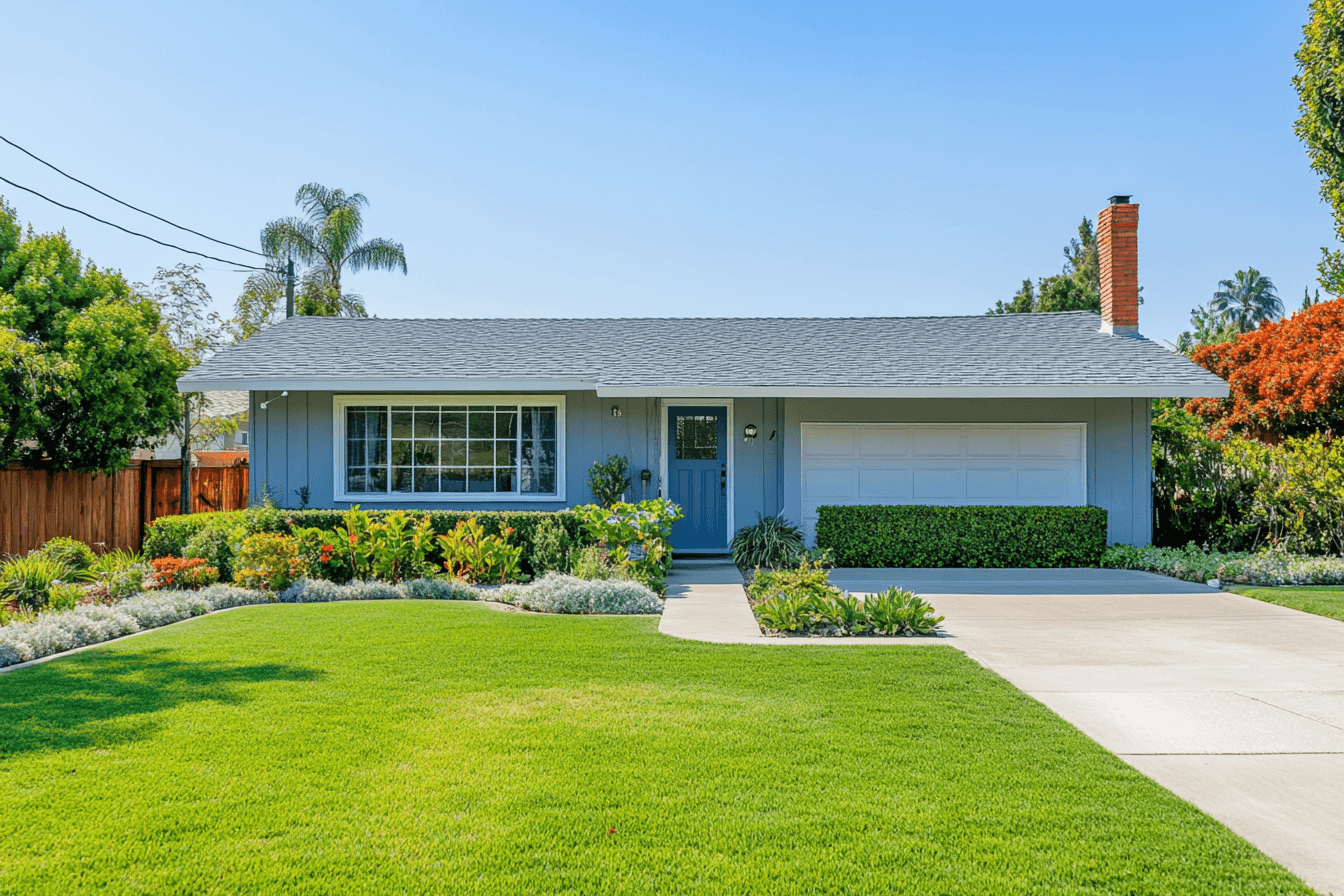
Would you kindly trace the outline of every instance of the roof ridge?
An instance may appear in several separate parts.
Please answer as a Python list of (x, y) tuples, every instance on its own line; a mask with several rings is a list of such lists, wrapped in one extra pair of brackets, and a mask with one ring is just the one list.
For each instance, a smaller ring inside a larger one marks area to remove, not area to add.
[(997, 314), (993, 313), (954, 315), (763, 316), (605, 317), (369, 317), (362, 318), (297, 315), (278, 322), (282, 324), (298, 320), (343, 322), (459, 322), (549, 322), (686, 322), (703, 321), (722, 322), (737, 321), (748, 322), (771, 321), (867, 321), (890, 320), (910, 321), (921, 320), (985, 320), (1043, 318), (1053, 318), (1065, 316), (1099, 316), (1098, 312), (1086, 309), (1054, 312), (1020, 312)]

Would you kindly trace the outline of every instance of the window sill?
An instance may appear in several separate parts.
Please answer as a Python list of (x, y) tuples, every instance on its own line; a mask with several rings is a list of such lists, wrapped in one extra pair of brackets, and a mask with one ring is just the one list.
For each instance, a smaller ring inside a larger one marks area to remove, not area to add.
[(446, 495), (441, 493), (377, 493), (335, 494), (334, 501), (341, 503), (441, 503), (445, 504), (466, 503), (562, 503), (566, 500), (564, 495), (520, 495), (477, 492), (478, 493), (454, 493)]

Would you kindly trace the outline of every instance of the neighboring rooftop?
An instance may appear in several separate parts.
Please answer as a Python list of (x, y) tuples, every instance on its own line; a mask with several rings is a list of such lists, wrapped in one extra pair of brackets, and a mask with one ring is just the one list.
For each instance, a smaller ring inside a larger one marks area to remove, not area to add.
[(294, 317), (278, 323), (241, 344), (228, 347), (180, 378), (181, 390), (410, 390), (431, 391), (547, 389), (594, 390), (602, 396), (722, 396), (763, 395), (934, 396), (1223, 397), (1227, 383), (1186, 359), (1145, 338), (1102, 334), (1096, 312), (942, 317), (838, 318), (414, 319)]

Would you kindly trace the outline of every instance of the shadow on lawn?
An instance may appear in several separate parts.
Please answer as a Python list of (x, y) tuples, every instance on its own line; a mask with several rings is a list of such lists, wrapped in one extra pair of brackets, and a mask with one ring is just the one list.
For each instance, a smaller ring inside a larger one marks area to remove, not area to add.
[(109, 655), (91, 652), (0, 677), (0, 760), (22, 752), (105, 747), (146, 737), (158, 727), (157, 713), (190, 703), (207, 701), (240, 705), (251, 699), (246, 686), (259, 683), (315, 681), (324, 674), (318, 670), (276, 663), (252, 664), (212, 661), (185, 661), (173, 658), (169, 650), (147, 650)]

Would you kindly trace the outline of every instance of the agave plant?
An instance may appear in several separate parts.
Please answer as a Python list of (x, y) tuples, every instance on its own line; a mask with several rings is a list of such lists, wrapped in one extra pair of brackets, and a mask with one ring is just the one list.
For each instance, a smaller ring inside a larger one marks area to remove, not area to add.
[(48, 604), (53, 587), (65, 583), (87, 580), (90, 573), (73, 570), (65, 563), (39, 552), (33, 552), (26, 555), (12, 558), (0, 568), (0, 596), (16, 601), (21, 608), (32, 610), (41, 610)]
[(810, 596), (781, 594), (755, 605), (754, 609), (758, 622), (767, 629), (778, 631), (803, 631), (813, 626), (812, 607), (812, 600)]
[(874, 631), (883, 634), (893, 635), (906, 634), (929, 634), (935, 632), (939, 624), (945, 617), (935, 616), (933, 607), (924, 600), (911, 592), (894, 587), (868, 597), (864, 603), (865, 611)]
[(738, 566), (747, 569), (759, 568), (774, 569), (789, 564), (804, 551), (804, 538), (802, 530), (779, 515), (764, 519), (758, 512), (758, 523), (738, 530), (732, 541), (731, 548), (734, 560)]

